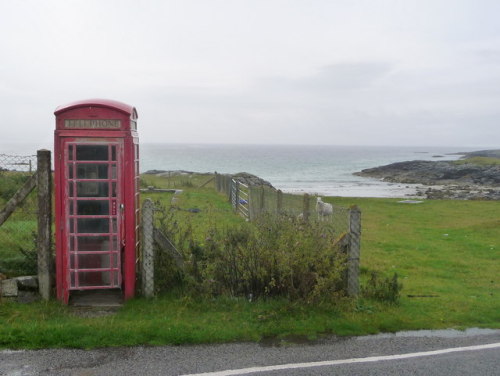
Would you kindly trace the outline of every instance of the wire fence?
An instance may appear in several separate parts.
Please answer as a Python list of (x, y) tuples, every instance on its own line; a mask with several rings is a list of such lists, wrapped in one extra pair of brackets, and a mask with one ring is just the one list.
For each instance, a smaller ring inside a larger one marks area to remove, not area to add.
[(300, 195), (296, 194), (288, 194), (274, 188), (274, 187), (264, 184), (254, 185), (242, 183), (238, 178), (232, 175), (220, 174), (216, 174), (215, 179), (215, 186), (217, 191), (226, 194), (235, 211), (247, 219), (251, 221), (256, 219), (263, 214), (296, 216), (308, 220), (325, 222), (335, 234), (340, 236), (349, 231), (349, 221), (350, 209), (345, 207), (333, 204), (327, 204), (331, 207), (331, 211), (326, 215), (318, 210), (318, 201), (319, 197), (307, 194)]
[[(357, 207), (346, 208), (321, 202), (318, 197), (306, 194), (302, 195), (286, 194), (266, 184), (253, 184), (247, 180), (243, 182), (231, 175), (215, 174), (215, 189), (227, 195), (234, 211), (249, 221), (257, 221), (260, 217), (264, 220), (277, 216), (291, 223), (300, 223), (309, 222), (316, 228), (320, 227), (324, 238), (327, 231), (333, 249), (340, 249), (345, 259), (343, 281), (343, 289), (348, 296), (356, 296), (359, 291), (359, 271), (361, 224), (361, 213)], [(207, 263), (203, 249), (192, 242), (179, 246), (187, 249), (177, 250), (171, 240), (155, 227), (159, 220), (154, 214), (162, 212), (149, 199), (144, 202), (142, 209), (142, 239), (141, 262), (142, 294), (147, 297), (152, 297), (161, 292), (162, 286), (175, 286), (176, 278), (180, 278), (179, 272), (186, 266), (194, 281), (200, 278), (198, 268)], [(231, 256), (231, 244), (224, 243), (224, 251), (220, 254), (221, 260)], [(212, 235), (207, 236), (205, 247), (213, 243)], [(239, 254), (230, 264), (234, 266), (244, 254)], [(241, 234), (235, 238), (245, 239), (246, 235)], [(225, 271), (231, 275), (232, 268)], [(213, 250), (204, 249), (210, 254)]]
[(22, 202), (16, 203), (15, 209), (10, 216), (6, 207), (14, 205), (16, 194), (20, 189), (27, 189), (33, 179), (37, 169), (37, 155), (31, 155), (25, 156), (0, 154), (0, 273), (9, 276), (32, 274), (37, 274), (36, 238), (38, 211), (36, 194), (33, 190)]
[(139, 272), (141, 279), (140, 289), (143, 297), (153, 297), (166, 290), (169, 287), (176, 284), (184, 267), (184, 260), (182, 255), (176, 248), (169, 238), (156, 226), (169, 215), (165, 212), (165, 208), (156, 207), (150, 199), (145, 199), (142, 206), (141, 239), (141, 251), (139, 255), (140, 264), (141, 266)]
[(360, 247), (361, 229), (361, 211), (356, 207), (348, 208), (333, 204), (322, 202), (321, 197), (307, 194), (300, 195), (283, 193), (282, 191), (260, 181), (255, 184), (251, 182), (243, 183), (239, 179), (248, 180), (237, 175), (215, 173), (215, 187), (217, 191), (226, 194), (235, 211), (250, 221), (255, 220), (264, 214), (271, 215), (286, 215), (301, 218), (305, 221), (316, 221), (321, 222), (322, 226), (335, 236), (345, 249), (347, 260), (346, 274), (344, 278), (346, 291), (349, 296), (357, 295), (359, 290)]

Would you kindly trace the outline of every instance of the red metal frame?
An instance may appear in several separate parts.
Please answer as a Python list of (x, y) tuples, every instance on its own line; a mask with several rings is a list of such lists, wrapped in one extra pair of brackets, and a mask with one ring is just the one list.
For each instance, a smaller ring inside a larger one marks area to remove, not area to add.
[[(135, 108), (119, 102), (104, 100), (85, 100), (56, 108), (55, 152), (56, 260), (56, 273), (57, 297), (67, 304), (71, 290), (121, 288), (125, 299), (134, 297), (139, 222), (139, 191), (138, 138), (136, 130), (137, 113)], [(107, 151), (107, 159), (77, 160), (77, 150), (84, 150), (86, 146)], [(102, 188), (102, 192), (92, 190), (98, 187)], [(102, 176), (94, 176), (99, 171)], [(101, 208), (104, 212), (94, 212)], [(104, 225), (96, 228), (96, 224)], [(87, 226), (87, 231), (81, 232)]]

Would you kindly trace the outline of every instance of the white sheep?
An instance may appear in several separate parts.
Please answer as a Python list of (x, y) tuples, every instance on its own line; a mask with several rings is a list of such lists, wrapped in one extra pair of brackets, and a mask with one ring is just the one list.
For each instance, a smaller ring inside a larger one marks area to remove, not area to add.
[(321, 220), (327, 219), (327, 217), (331, 216), (333, 213), (333, 208), (332, 204), (323, 202), (321, 197), (318, 197), (317, 200), (316, 206), (316, 210), (318, 214), (318, 219)]

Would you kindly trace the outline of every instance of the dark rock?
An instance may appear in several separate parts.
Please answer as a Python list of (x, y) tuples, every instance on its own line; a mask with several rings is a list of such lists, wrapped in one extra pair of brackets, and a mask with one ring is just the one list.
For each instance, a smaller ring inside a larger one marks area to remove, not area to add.
[(469, 157), (473, 157), (475, 156), (482, 157), (495, 158), (499, 158), (500, 160), (500, 150), (483, 150), (479, 151), (470, 152), (458, 153)]
[(16, 279), (19, 290), (38, 290), (38, 280), (37, 276), (20, 276), (22, 277), (18, 277), (14, 278)]
[(243, 172), (241, 172), (236, 174), (232, 175), (233, 179), (234, 179), (246, 185), (251, 186), (267, 186), (273, 188), (272, 184), (269, 182), (255, 175), (249, 173)]
[(487, 165), (477, 164), (472, 161), (468, 162), (467, 158), (471, 156), (483, 156), (493, 158), (500, 157), (500, 149), (467, 153), (465, 161), (425, 161), (419, 160), (395, 163), (384, 166), (362, 170), (354, 175), (377, 178), (386, 182), (420, 184), (434, 187), (424, 192), (420, 191), (419, 195), (429, 198), (474, 199), (493, 200), (500, 200), (500, 165), (491, 164)]
[(363, 170), (354, 174), (360, 176), (374, 177), (385, 181), (399, 183), (406, 183), (430, 185), (453, 184), (467, 184), (488, 185), (495, 186), (500, 184), (500, 165), (491, 165), (459, 164), (452, 161), (409, 161), (394, 163), (389, 165)]

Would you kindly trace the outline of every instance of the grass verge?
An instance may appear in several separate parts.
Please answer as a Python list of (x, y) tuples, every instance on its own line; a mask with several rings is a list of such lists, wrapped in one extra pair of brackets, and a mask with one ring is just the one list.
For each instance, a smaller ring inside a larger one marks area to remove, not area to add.
[[(399, 305), (384, 304), (362, 297), (356, 300), (341, 300), (328, 305), (307, 305), (289, 302), (283, 299), (260, 300), (251, 302), (240, 298), (195, 299), (172, 293), (153, 300), (135, 299), (130, 301), (115, 315), (91, 318), (84, 318), (74, 315), (71, 309), (54, 302), (23, 305), (5, 302), (0, 302), (0, 347), (9, 348), (77, 347), (86, 348), (109, 346), (153, 345), (265, 340), (271, 338), (286, 339), (298, 337), (314, 339), (324, 334), (357, 335), (404, 330), (479, 327), (500, 328), (500, 281), (498, 271), (500, 256), (500, 201), (460, 201), (438, 200), (426, 201), (421, 204), (402, 204), (395, 199), (346, 198), (329, 198), (324, 200), (343, 206), (358, 205), (362, 210), (362, 284), (368, 283), (372, 271), (390, 277), (395, 271), (403, 284), (403, 293)], [(198, 188), (194, 184), (185, 187), (178, 204), (180, 208), (199, 208), (197, 215), (182, 209), (179, 213), (194, 225), (202, 228), (207, 221), (217, 221), (221, 226), (237, 223), (242, 219), (231, 215), (230, 205), (210, 187)], [(166, 202), (171, 199), (171, 195), (148, 194)]]

